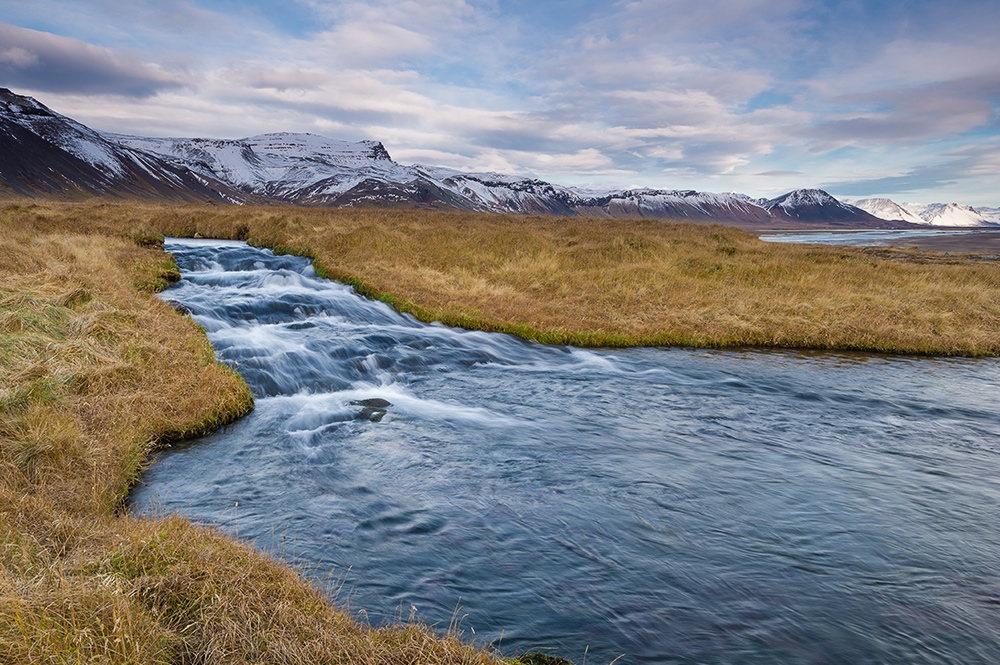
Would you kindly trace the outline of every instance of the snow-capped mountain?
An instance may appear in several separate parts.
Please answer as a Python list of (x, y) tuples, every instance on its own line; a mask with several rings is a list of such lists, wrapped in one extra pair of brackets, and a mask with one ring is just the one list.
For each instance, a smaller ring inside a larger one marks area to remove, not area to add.
[(777, 218), (783, 216), (789, 219), (814, 222), (819, 221), (833, 223), (857, 222), (878, 224), (883, 221), (860, 208), (841, 202), (823, 190), (815, 189), (800, 189), (768, 201), (762, 206)]
[(106, 135), (121, 145), (163, 156), (204, 176), (226, 182), (245, 192), (283, 201), (316, 204), (328, 203), (368, 179), (392, 182), (408, 183), (419, 177), (412, 169), (395, 163), (381, 144), (374, 141), (354, 143), (329, 139), (311, 134), (275, 133), (235, 140), (191, 139), (164, 139), (117, 135)]
[(993, 224), (1000, 225), (1000, 207), (978, 207), (974, 209), (988, 221)]
[(957, 203), (941, 204), (920, 204), (906, 203), (898, 204), (886, 198), (873, 198), (849, 202), (884, 220), (899, 220), (918, 224), (940, 226), (965, 227), (1000, 225), (1000, 208), (975, 208)]
[(441, 167), (398, 164), (378, 141), (345, 142), (312, 134), (274, 133), (233, 140), (194, 138), (149, 138), (96, 131), (55, 112), (35, 100), (0, 88), (0, 195), (74, 197), (100, 195), (230, 203), (286, 203), (329, 206), (385, 206), (426, 207), (503, 213), (625, 218), (683, 219), (740, 224), (761, 228), (818, 225), (843, 227), (885, 225), (885, 221), (859, 208), (841, 202), (821, 190), (798, 190), (772, 200), (755, 199), (740, 193), (711, 193), (688, 190), (639, 189), (591, 191), (549, 183), (538, 179), (494, 173), (465, 173)]
[(210, 198), (241, 203), (243, 198), (233, 196), (228, 185), (210, 178), (198, 177), (183, 165), (174, 165), (153, 154), (125, 147), (105, 135), (57, 113), (30, 97), (20, 96), (0, 87), (0, 191), (20, 196), (55, 195), (70, 197), (101, 195), (127, 196), (189, 201)]
[(869, 198), (850, 202), (853, 205), (883, 220), (899, 220), (917, 224), (926, 224), (927, 222), (917, 214), (886, 198)]
[(926, 224), (938, 226), (968, 227), (987, 226), (996, 223), (969, 206), (956, 203), (924, 205), (905, 203), (901, 205), (908, 210), (920, 216)]

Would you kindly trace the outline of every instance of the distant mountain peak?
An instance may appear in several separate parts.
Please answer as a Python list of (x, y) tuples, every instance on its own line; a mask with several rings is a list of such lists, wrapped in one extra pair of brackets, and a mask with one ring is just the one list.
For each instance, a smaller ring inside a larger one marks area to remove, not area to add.
[(869, 198), (851, 202), (852, 204), (881, 219), (889, 221), (901, 221), (918, 224), (926, 224), (927, 222), (919, 215), (898, 204), (887, 198)]
[(933, 204), (922, 206), (918, 213), (927, 223), (939, 226), (951, 226), (966, 227), (991, 225), (995, 224), (989, 218), (981, 214), (970, 206), (956, 203), (949, 203), (945, 204)]
[(785, 208), (804, 206), (829, 205), (843, 205), (837, 199), (822, 189), (811, 188), (798, 189), (766, 202), (764, 207), (769, 209), (778, 206)]
[(842, 202), (823, 190), (812, 188), (795, 190), (779, 197), (766, 201), (762, 206), (774, 215), (786, 217), (792, 220), (814, 220), (829, 223), (861, 223), (875, 225), (882, 225), (882, 220), (859, 208)]
[(59, 117), (57, 114), (43, 104), (31, 97), (18, 95), (7, 88), (0, 88), (0, 113), (28, 115), (47, 117)]

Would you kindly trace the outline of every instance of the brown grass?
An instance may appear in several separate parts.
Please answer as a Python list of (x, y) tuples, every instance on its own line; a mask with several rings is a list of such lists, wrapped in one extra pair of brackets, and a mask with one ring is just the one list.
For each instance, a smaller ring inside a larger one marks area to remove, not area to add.
[(177, 276), (176, 266), (158, 249), (139, 246), (125, 234), (155, 246), (156, 237), (133, 228), (119, 235), (100, 224), (85, 224), (65, 210), (27, 207), (0, 211), (0, 647), (0, 663), (494, 663), (497, 658), (462, 642), (454, 632), (441, 636), (422, 625), (404, 622), (372, 629), (337, 608), (290, 569), (251, 547), (177, 517), (149, 520), (120, 514), (121, 501), (140, 473), (153, 446), (208, 431), (252, 408), (252, 394), (236, 375), (216, 363), (209, 342), (198, 327), (149, 294)]
[(31, 217), (44, 228), (84, 228), (105, 233), (153, 238), (161, 234), (248, 239), (251, 243), (311, 256), (322, 273), (346, 282), (422, 319), (487, 330), (510, 332), (541, 341), (591, 346), (675, 345), (705, 347), (759, 346), (953, 355), (995, 355), (1000, 353), (1000, 264), (994, 261), (972, 261), (838, 247), (786, 245), (760, 242), (752, 235), (730, 227), (675, 224), (651, 220), (602, 220), (484, 215), (427, 211), (90, 204), (41, 206), (6, 213)]

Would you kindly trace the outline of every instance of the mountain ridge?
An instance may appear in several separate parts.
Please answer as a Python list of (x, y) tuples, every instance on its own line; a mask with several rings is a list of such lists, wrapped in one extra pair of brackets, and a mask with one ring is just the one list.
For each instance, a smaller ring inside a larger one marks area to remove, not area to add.
[(466, 210), (482, 212), (616, 218), (632, 217), (729, 223), (757, 227), (830, 226), (846, 228), (913, 224), (888, 220), (815, 189), (800, 189), (767, 201), (740, 194), (640, 188), (592, 192), (531, 178), (495, 173), (465, 173), (443, 167), (398, 164), (379, 141), (348, 142), (307, 133), (267, 133), (240, 139), (156, 138), (97, 131), (59, 114), (34, 99), (0, 88), (0, 194), (34, 197), (47, 196), (81, 197), (106, 195), (187, 202), (208, 201), (230, 204), (291, 204), (321, 206), (395, 206)]

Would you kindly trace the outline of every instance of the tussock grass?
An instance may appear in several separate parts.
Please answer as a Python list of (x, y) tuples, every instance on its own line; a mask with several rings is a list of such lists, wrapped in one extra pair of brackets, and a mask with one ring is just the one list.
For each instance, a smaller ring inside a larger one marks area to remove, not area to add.
[(155, 446), (211, 430), (253, 408), (252, 393), (234, 373), (218, 364), (202, 329), (149, 294), (178, 276), (177, 267), (157, 247), (163, 236), (142, 226), (91, 223), (70, 210), (28, 205), (0, 209), (0, 646), (0, 663), (494, 663), (494, 655), (464, 643), (454, 631), (441, 636), (423, 625), (403, 621), (373, 629), (335, 606), (290, 569), (251, 547), (177, 517), (154, 519), (121, 514), (122, 502)]

